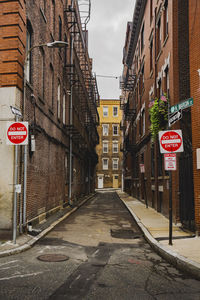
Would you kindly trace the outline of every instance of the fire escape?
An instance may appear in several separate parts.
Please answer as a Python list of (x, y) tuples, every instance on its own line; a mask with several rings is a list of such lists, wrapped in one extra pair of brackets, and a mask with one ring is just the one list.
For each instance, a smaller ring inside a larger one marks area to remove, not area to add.
[(134, 74), (133, 70), (127, 69), (126, 75), (122, 76), (120, 79), (120, 87), (123, 92), (124, 97), (123, 95), (120, 99), (120, 107), (123, 111), (123, 118), (122, 122), (121, 127), (124, 133), (124, 141), (122, 147), (121, 146), (121, 151), (128, 152), (133, 151), (135, 148), (133, 144), (132, 138), (129, 133), (129, 131), (131, 128), (130, 123), (135, 119), (136, 115), (136, 111), (134, 103), (135, 103), (134, 98), (133, 91), (135, 83), (136, 77), (135, 72)]
[(89, 57), (88, 53), (87, 38), (87, 24), (90, 18), (90, 11), (91, 5), (90, 0), (74, 0), (74, 6), (68, 5), (65, 10), (65, 20), (71, 40), (73, 39), (73, 56), (72, 63), (65, 66), (65, 75), (70, 84), (70, 91), (73, 95), (73, 123), (66, 126), (68, 134), (71, 134), (74, 143), (78, 144), (78, 147), (81, 154), (93, 149), (99, 141), (99, 137), (96, 128), (99, 123), (99, 118), (97, 110), (100, 100), (97, 85), (96, 77), (92, 72), (92, 61)]

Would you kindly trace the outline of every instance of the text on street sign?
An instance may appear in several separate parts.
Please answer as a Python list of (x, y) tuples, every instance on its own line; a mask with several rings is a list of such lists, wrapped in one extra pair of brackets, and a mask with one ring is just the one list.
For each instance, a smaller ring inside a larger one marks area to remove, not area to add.
[(182, 131), (180, 130), (169, 130), (167, 131), (160, 131), (159, 133), (160, 151), (162, 153), (164, 153), (183, 152), (183, 146), (182, 135)]
[(6, 141), (8, 145), (27, 145), (28, 143), (28, 122), (8, 122), (7, 125), (7, 130)]

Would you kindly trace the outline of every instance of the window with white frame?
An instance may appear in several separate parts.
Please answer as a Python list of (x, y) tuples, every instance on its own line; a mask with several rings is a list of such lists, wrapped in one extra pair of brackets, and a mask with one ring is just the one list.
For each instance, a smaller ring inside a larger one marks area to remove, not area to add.
[(103, 124), (102, 126), (103, 132), (103, 136), (108, 136), (109, 126), (108, 124)]
[(103, 106), (103, 117), (108, 117), (108, 106)]
[(110, 159), (106, 158), (103, 158), (102, 161), (102, 169), (104, 170), (108, 170), (108, 160)]
[(113, 136), (118, 136), (118, 125), (113, 125)]
[(113, 141), (112, 148), (112, 152), (114, 153), (118, 153), (118, 141)]
[(103, 141), (103, 153), (108, 153), (108, 141)]
[(118, 107), (117, 106), (113, 106), (113, 117), (118, 117)]
[(118, 163), (119, 159), (117, 158), (113, 158), (112, 161), (112, 166), (113, 170), (118, 170)]

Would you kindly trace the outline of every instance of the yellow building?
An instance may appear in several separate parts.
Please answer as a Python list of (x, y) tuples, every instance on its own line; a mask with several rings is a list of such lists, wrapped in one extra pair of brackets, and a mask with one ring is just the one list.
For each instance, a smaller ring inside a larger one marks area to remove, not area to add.
[(99, 161), (96, 170), (96, 188), (121, 188), (122, 166), (122, 152), (120, 152), (120, 145), (122, 142), (122, 136), (120, 128), (120, 124), (122, 117), (122, 112), (120, 109), (120, 100), (114, 100), (104, 99), (100, 101), (100, 105), (98, 109), (99, 116), (100, 120), (100, 124), (98, 127), (99, 141), (99, 145), (97, 145), (96, 150), (98, 157)]

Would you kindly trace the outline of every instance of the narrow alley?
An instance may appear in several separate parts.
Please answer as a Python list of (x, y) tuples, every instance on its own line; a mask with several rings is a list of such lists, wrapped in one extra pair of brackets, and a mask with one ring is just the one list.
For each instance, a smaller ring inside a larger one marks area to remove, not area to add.
[(142, 234), (128, 211), (115, 192), (102, 192), (97, 194), (64, 221), (55, 227), (47, 236), (42, 239), (31, 249), (23, 253), (0, 259), (0, 299), (6, 300), (15, 299), (89, 299), (113, 299), (117, 300), (138, 299), (200, 299), (200, 290), (199, 281), (188, 277), (174, 268), (157, 255), (153, 251), (144, 239)]

